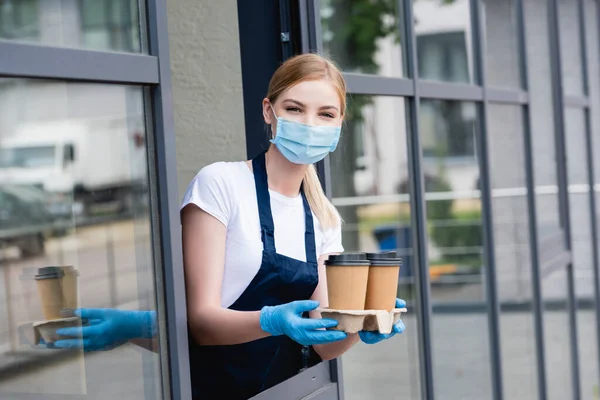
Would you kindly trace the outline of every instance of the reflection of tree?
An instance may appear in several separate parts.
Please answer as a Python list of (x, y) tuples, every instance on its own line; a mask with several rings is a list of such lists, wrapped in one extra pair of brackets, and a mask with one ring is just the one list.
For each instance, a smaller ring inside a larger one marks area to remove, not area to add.
[[(331, 17), (322, 19), (325, 47), (344, 71), (374, 74), (378, 73), (379, 67), (375, 60), (375, 55), (378, 49), (376, 40), (391, 35), (398, 35), (398, 20), (396, 10), (397, 0), (331, 0), (323, 2), (324, 9), (329, 9)], [(364, 120), (363, 111), (366, 106), (372, 103), (372, 96), (350, 96), (348, 103), (345, 128), (346, 144), (337, 155), (331, 158), (332, 168), (336, 173), (336, 178), (332, 183), (333, 194), (337, 197), (352, 197), (357, 195), (354, 185), (354, 176), (357, 158), (355, 141), (363, 139), (357, 132)], [(344, 239), (345, 247), (349, 250), (359, 248), (358, 231), (353, 230), (345, 232)], [(357, 217), (355, 208), (343, 208), (339, 211), (347, 224), (352, 225), (357, 224)], [(376, 132), (372, 128), (372, 134), (376, 144)]]
[[(400, 42), (400, 19), (397, 0), (322, 0), (322, 27), (324, 47), (340, 67), (346, 72), (356, 72), (370, 74), (379, 74), (379, 66), (375, 59), (378, 48), (378, 39), (392, 37), (396, 42)], [(363, 113), (364, 108), (373, 102), (373, 96), (362, 95), (349, 97), (346, 119), (344, 144), (331, 158), (331, 167), (337, 173), (332, 183), (332, 191), (335, 197), (352, 197), (357, 195), (354, 185), (354, 173), (356, 169), (356, 151), (355, 140), (360, 140), (357, 130), (364, 120)], [(345, 232), (344, 241), (347, 249), (358, 249), (358, 231)], [(340, 210), (343, 219), (350, 225), (356, 224), (357, 216), (354, 208), (347, 207)], [(378, 143), (376, 130), (374, 129), (370, 133), (375, 144)], [(449, 4), (456, 0), (437, 0), (442, 4)]]

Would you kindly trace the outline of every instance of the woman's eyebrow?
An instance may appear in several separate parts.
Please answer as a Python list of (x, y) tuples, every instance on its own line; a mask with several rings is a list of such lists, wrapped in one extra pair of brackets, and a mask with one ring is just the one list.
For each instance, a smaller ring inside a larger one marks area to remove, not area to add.
[(300, 107), (304, 107), (304, 104), (302, 102), (292, 99), (286, 99), (282, 102), (290, 102), (295, 104), (299, 106)]
[[(306, 107), (305, 106), (303, 103), (297, 100), (291, 99), (286, 99), (282, 101), (285, 102), (291, 102), (302, 108)], [(337, 107), (332, 105), (327, 105), (319, 107), (321, 110), (330, 109), (334, 109), (338, 111), (339, 111)]]

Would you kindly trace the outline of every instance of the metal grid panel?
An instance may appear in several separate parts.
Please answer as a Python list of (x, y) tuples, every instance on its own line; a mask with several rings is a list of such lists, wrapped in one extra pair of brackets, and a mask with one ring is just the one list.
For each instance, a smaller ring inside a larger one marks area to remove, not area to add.
[(355, 94), (362, 94), (392, 96), (414, 96), (413, 82), (409, 79), (399, 78), (380, 77), (368, 75), (351, 73), (343, 73), (348, 87), (348, 92)]
[(428, 231), (426, 210), (424, 174), (422, 170), (422, 156), (419, 129), (419, 112), (421, 91), (422, 87), (418, 84), (417, 45), (414, 28), (413, 7), (412, 0), (399, 2), (400, 7), (404, 6), (404, 23), (407, 47), (406, 52), (408, 76), (413, 80), (414, 90), (414, 98), (407, 100), (408, 105), (407, 120), (408, 132), (407, 139), (409, 166), (409, 174), (414, 179), (410, 179), (411, 207), (411, 227), (413, 243), (418, 243), (417, 248), (413, 250), (417, 260), (416, 283), (416, 298), (418, 311), (417, 324), (419, 332), (419, 346), (421, 393), (423, 399), (433, 399), (435, 394), (432, 342), (432, 313), (428, 253)]
[[(490, 161), (488, 150), (487, 128), (488, 114), (488, 97), (489, 91), (485, 89), (483, 102), (478, 103), (478, 130), (477, 150), (480, 173), (484, 247), (485, 277), (487, 301), (491, 372), (492, 372), (492, 399), (497, 400), (503, 399), (502, 364), (500, 329), (500, 311), (498, 295), (493, 216), (491, 186)], [(485, 36), (482, 11), (482, 4), (480, 0), (471, 0), (471, 20), (474, 31), (472, 38), (475, 57), (475, 74), (476, 82), (485, 87), (486, 83), (486, 57), (484, 40)]]
[[(596, 204), (594, 163), (593, 145), (591, 119), (592, 112), (597, 112), (600, 110), (591, 110), (589, 98), (590, 98), (590, 81), (588, 64), (587, 43), (587, 12), (584, 0), (578, 0), (579, 11), (578, 16), (580, 29), (579, 34), (581, 46), (582, 64), (583, 89), (586, 102), (584, 111), (585, 115), (586, 160), (588, 165), (589, 205), (590, 205), (592, 245), (592, 254), (595, 308), (596, 316), (596, 341), (597, 351), (600, 351), (600, 254), (597, 246), (598, 240), (598, 219), (596, 215)], [(598, 15), (596, 20), (600, 20), (600, 15)]]
[[(544, 262), (540, 258), (541, 249), (538, 240), (535, 186), (530, 114), (525, 43), (525, 26), (523, 0), (515, 0), (517, 8), (518, 41), (522, 90), (506, 90), (485, 86), (483, 44), (476, 45), (474, 51), (479, 73), (475, 84), (457, 84), (419, 80), (416, 62), (416, 47), (412, 15), (412, 0), (398, 0), (404, 12), (407, 38), (405, 47), (409, 78), (390, 78), (360, 74), (345, 74), (349, 82), (349, 93), (405, 96), (411, 105), (408, 116), (412, 134), (409, 140), (411, 172), (415, 178), (412, 183), (414, 196), (413, 207), (417, 210), (413, 216), (416, 243), (426, 243), (426, 234), (418, 228), (424, 223), (424, 215), (419, 211), (420, 203), (424, 202), (424, 193), (420, 168), (420, 148), (418, 144), (418, 110), (420, 98), (472, 101), (479, 103), (481, 115), (485, 116), (488, 102), (519, 105), (523, 111), (526, 179), (532, 273), (532, 283), (538, 376), (538, 392), (541, 399), (546, 398), (546, 383), (543, 318), (543, 305), (541, 293), (542, 264), (553, 265), (558, 268), (567, 268), (569, 276), (569, 308), (574, 390), (574, 398), (579, 398), (578, 375), (578, 363), (576, 343), (575, 298), (573, 286), (573, 271), (570, 251), (571, 243), (568, 209), (568, 201), (566, 167), (563, 153), (557, 164), (560, 192), (559, 196), (561, 221), (564, 231), (555, 238), (561, 242), (556, 256)], [(551, 58), (554, 110), (557, 116), (555, 138), (556, 149), (563, 152), (565, 131), (563, 113), (565, 106), (582, 108), (586, 110), (586, 132), (588, 136), (587, 165), (591, 172), (593, 159), (589, 121), (590, 108), (586, 61), (584, 7), (582, 0), (578, 0), (579, 15), (582, 43), (582, 64), (585, 90), (583, 96), (563, 96), (559, 45), (553, 45)], [(432, 399), (434, 395), (429, 330), (431, 315), (429, 284), (426, 278), (418, 281), (418, 297), (422, 311), (420, 326), (423, 345), (421, 350), (423, 398)], [(502, 384), (500, 355), (498, 302), (493, 293), (490, 300), (490, 336), (492, 340), (494, 396), (498, 399), (502, 399)], [(559, 44), (558, 7), (556, 0), (549, 1), (549, 38), (554, 44)], [(475, 41), (482, 37), (483, 22), (479, 15), (481, 0), (471, 0), (475, 29), (479, 34)], [(491, 213), (486, 213), (484, 220), (488, 247), (493, 247), (493, 235)], [(321, 52), (320, 23), (317, 15), (315, 19), (314, 33), (317, 39), (315, 49)], [(419, 270), (427, 267), (427, 252), (419, 252)], [(594, 248), (594, 271), (597, 282), (600, 275), (598, 265), (598, 250)], [(596, 244), (597, 234), (597, 218), (592, 219), (592, 233)], [(483, 151), (482, 174), (488, 167), (487, 155)], [(597, 283), (595, 287), (596, 303), (600, 306), (600, 288)], [(495, 287), (495, 275), (488, 280), (488, 289)], [(493, 262), (493, 248), (489, 248), (486, 260)], [(591, 207), (595, 204), (595, 191), (590, 191)], [(314, 8), (318, 9), (318, 1), (305, 0)], [(483, 194), (484, 209), (492, 205), (484, 199), (488, 188)], [(482, 139), (486, 136), (485, 122), (481, 126)], [(594, 177), (590, 171), (589, 182), (593, 188)], [(600, 311), (597, 306), (597, 317), (600, 324)], [(407, 84), (413, 82), (413, 90)], [(600, 347), (600, 332), (598, 342)]]
[[(554, 46), (550, 46), (553, 102), (555, 123), (555, 146), (557, 153), (557, 169), (559, 185), (559, 202), (561, 218), (561, 223), (565, 233), (567, 250), (570, 252), (572, 248), (571, 224), (569, 210), (568, 178), (566, 156), (565, 126), (563, 80), (560, 41), (559, 6), (558, 0), (550, 0), (548, 16), (549, 37)], [(568, 290), (568, 301), (572, 374), (573, 394), (574, 399), (580, 399), (578, 346), (577, 342), (577, 326), (573, 262), (569, 262), (566, 266)]]

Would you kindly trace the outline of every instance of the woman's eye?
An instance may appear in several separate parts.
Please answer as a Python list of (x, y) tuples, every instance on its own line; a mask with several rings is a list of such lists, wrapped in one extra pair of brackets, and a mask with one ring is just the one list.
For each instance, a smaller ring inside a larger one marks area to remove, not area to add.
[(328, 118), (334, 118), (335, 116), (331, 113), (324, 113), (320, 115), (327, 117)]
[(289, 107), (285, 109), (289, 112), (300, 112), (301, 110), (297, 107)]

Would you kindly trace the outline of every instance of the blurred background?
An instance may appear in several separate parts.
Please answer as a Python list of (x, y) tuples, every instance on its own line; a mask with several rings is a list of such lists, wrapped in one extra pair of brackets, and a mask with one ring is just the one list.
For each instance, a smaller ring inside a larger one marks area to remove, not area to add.
[[(315, 47), (340, 65), (349, 83), (347, 118), (338, 148), (327, 160), (326, 188), (344, 220), (343, 243), (346, 251), (397, 250), (403, 259), (398, 295), (408, 301), (407, 332), (377, 346), (357, 345), (340, 359), (344, 399), (423, 399), (422, 347), (431, 349), (433, 393), (439, 399), (496, 399), (493, 365), (498, 365), (504, 399), (540, 399), (539, 375), (545, 376), (546, 399), (568, 399), (578, 387), (582, 399), (599, 399), (597, 213), (600, 172), (600, 87), (598, 9), (597, 0), (313, 0), (309, 1), (266, 1), (256, 10), (278, 20), (284, 5), (312, 10)], [(131, 345), (100, 353), (64, 352), (33, 347), (22, 326), (42, 317), (35, 282), (27, 278), (29, 268), (72, 264), (78, 271), (81, 306), (155, 310), (163, 283), (154, 143), (155, 117), (150, 86), (4, 76), (0, 69), (0, 322), (0, 398), (164, 398), (164, 377), (170, 370), (165, 357)], [(247, 96), (266, 92), (266, 86), (254, 87), (251, 77), (262, 84), (271, 71), (251, 68), (243, 24), (259, 25), (256, 15), (234, 1), (205, 2), (167, 1), (180, 195), (199, 168), (214, 161), (245, 159), (255, 137), (264, 140), (264, 131), (249, 129), (260, 116), (259, 101), (249, 107)], [(112, 53), (149, 54), (146, 0), (0, 0), (0, 41)], [(500, 314), (492, 313), (488, 285), (490, 261)], [(432, 314), (424, 313), (416, 299), (426, 289)], [(415, 225), (423, 222), (427, 241), (416, 241)], [(430, 341), (421, 337), (422, 318), (429, 318)], [(426, 205), (422, 221), (415, 221), (417, 200)], [(423, 178), (423, 193), (413, 193), (413, 180)], [(492, 246), (485, 248), (486, 226), (493, 236)], [(261, 58), (260, 42), (254, 40), (254, 58)], [(416, 279), (423, 267), (429, 282)], [(528, 196), (529, 181), (534, 183), (534, 196)], [(542, 315), (536, 315), (535, 303), (540, 300)], [(422, 176), (413, 174), (416, 159)], [(410, 145), (418, 140), (418, 154)], [(418, 260), (422, 249), (428, 260)], [(498, 322), (496, 333), (489, 322)]]

